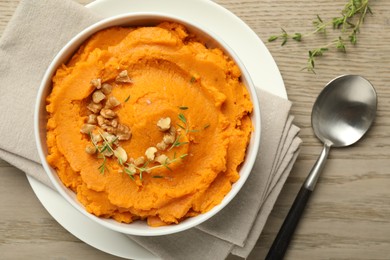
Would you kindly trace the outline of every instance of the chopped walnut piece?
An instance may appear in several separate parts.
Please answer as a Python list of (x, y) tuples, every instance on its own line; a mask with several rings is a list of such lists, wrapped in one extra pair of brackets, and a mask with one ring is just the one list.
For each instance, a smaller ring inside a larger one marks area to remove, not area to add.
[(91, 136), (91, 141), (96, 144), (101, 141), (102, 141), (102, 138), (100, 134), (98, 134), (92, 133)]
[(101, 87), (101, 79), (99, 78), (95, 79), (92, 79), (90, 83), (97, 89), (100, 89)]
[(95, 114), (91, 114), (88, 116), (87, 123), (90, 124), (97, 124), (97, 116)]
[(114, 127), (104, 124), (101, 126), (102, 129), (111, 134), (116, 134), (116, 129)]
[(169, 134), (165, 134), (163, 137), (163, 142), (169, 145), (170, 144), (174, 143), (175, 141), (175, 136)]
[(171, 126), (171, 118), (169, 117), (165, 117), (167, 118), (161, 118), (157, 123), (157, 125), (160, 131), (164, 131), (162, 132), (169, 130)]
[(126, 166), (126, 171), (130, 173), (132, 175), (136, 173), (136, 169), (134, 165), (130, 164), (130, 166), (129, 164), (127, 168)]
[(110, 96), (107, 100), (105, 106), (106, 108), (110, 109), (115, 107), (119, 105), (120, 105), (120, 101), (117, 100), (114, 96)]
[(103, 92), (99, 90), (95, 91), (92, 95), (92, 101), (95, 103), (99, 103), (106, 98), (105, 94), (103, 94)]
[(121, 147), (117, 147), (114, 151), (114, 156), (122, 163), (126, 162), (128, 158), (126, 151)]
[(169, 158), (164, 154), (162, 154), (158, 156), (155, 158), (155, 162), (156, 161), (161, 164), (167, 164), (169, 162)]
[(92, 145), (87, 145), (85, 149), (85, 152), (92, 155), (93, 153), (94, 155), (97, 151), (96, 147)]
[(96, 126), (91, 124), (85, 124), (81, 127), (80, 132), (85, 134), (89, 134), (94, 130)]
[(103, 136), (107, 141), (108, 142), (111, 144), (114, 143), (116, 143), (117, 139), (118, 138), (114, 135), (107, 132), (103, 132), (102, 134)]
[(115, 80), (118, 83), (130, 83), (133, 81), (129, 78), (128, 73), (128, 71), (126, 70), (122, 70), (124, 71), (121, 71), (118, 75)]
[(173, 126), (171, 126), (169, 130), (169, 134), (173, 136), (175, 139), (176, 135), (176, 128)]
[(146, 149), (145, 154), (146, 158), (151, 161), (153, 161), (155, 157), (156, 151), (157, 153), (157, 148), (153, 147), (150, 147)]
[(112, 119), (111, 124), (112, 127), (116, 128), (118, 125), (118, 120), (116, 119)]
[(103, 94), (108, 95), (110, 94), (112, 90), (112, 86), (110, 84), (106, 83), (104, 83), (101, 88), (101, 92), (102, 90)]
[(111, 119), (115, 117), (116, 117), (116, 113), (112, 110), (111, 109), (103, 108), (102, 110), (101, 108), (100, 115), (104, 117), (104, 118)]
[(96, 117), (97, 123), (100, 127), (101, 126), (104, 124), (104, 120), (105, 120), (103, 116), (99, 115), (97, 116)]
[(131, 137), (131, 131), (129, 127), (125, 125), (121, 124), (118, 124), (116, 132), (116, 134), (118, 138), (118, 140), (129, 140)]
[(145, 158), (142, 156), (139, 157), (133, 161), (133, 164), (137, 166), (140, 166), (144, 164), (145, 162)]
[(168, 148), (168, 144), (163, 141), (162, 141), (158, 143), (157, 142), (156, 147), (160, 150), (166, 150)]
[(92, 102), (87, 105), (87, 109), (96, 114), (98, 114), (102, 108), (103, 107), (101, 103), (96, 103)]

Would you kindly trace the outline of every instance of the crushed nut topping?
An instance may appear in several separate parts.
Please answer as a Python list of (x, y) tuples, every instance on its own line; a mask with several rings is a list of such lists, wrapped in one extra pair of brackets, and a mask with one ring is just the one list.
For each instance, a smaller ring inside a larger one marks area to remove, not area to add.
[(104, 83), (101, 88), (101, 92), (102, 90), (103, 94), (108, 95), (110, 94), (112, 90), (112, 86), (110, 84), (106, 83)]
[(100, 134), (91, 133), (91, 139), (92, 143), (96, 143), (94, 144), (101, 142), (102, 140), (102, 138)]
[(99, 90), (95, 91), (92, 95), (92, 99), (94, 103), (99, 103), (106, 98), (105, 94), (103, 94), (103, 92)]
[(105, 108), (102, 108), (100, 112), (100, 115), (104, 117), (105, 118), (110, 119), (114, 119), (112, 118), (116, 117), (116, 113), (113, 110)]
[(123, 163), (127, 161), (128, 157), (126, 152), (123, 148), (119, 146), (120, 147), (117, 147), (114, 151), (114, 156), (119, 159), (121, 163)]
[(155, 158), (155, 162), (156, 161), (161, 164), (165, 164), (169, 162), (169, 160), (168, 156), (164, 155), (166, 154), (162, 154), (158, 156)]
[(103, 116), (99, 115), (96, 116), (95, 114), (96, 118), (96, 120), (98, 125), (101, 126), (104, 124), (104, 120), (105, 120)]
[[(141, 156), (135, 159), (131, 158), (129, 160), (126, 150), (120, 145), (120, 141), (125, 140), (130, 140), (132, 133), (130, 127), (121, 123), (115, 110), (121, 103), (118, 99), (111, 95), (112, 91), (112, 85), (101, 81), (101, 79), (93, 79), (90, 83), (96, 88), (91, 95), (91, 102), (87, 105), (87, 109), (91, 111), (86, 120), (85, 124), (81, 127), (80, 132), (89, 135), (91, 143), (85, 147), (85, 152), (91, 155), (98, 153), (97, 158), (103, 159), (102, 163), (99, 168), (100, 173), (104, 174), (106, 167), (106, 159), (113, 156), (118, 159), (119, 167), (118, 172), (127, 173), (130, 178), (134, 180), (134, 174), (138, 174), (139, 179), (142, 181), (142, 172), (150, 173), (154, 169), (165, 167), (170, 170), (169, 165), (186, 157), (187, 153), (176, 157), (176, 152), (172, 159), (165, 154), (161, 153), (161, 151), (167, 150), (187, 144), (189, 142), (180, 142), (180, 136), (181, 130), (177, 131), (173, 125), (170, 117), (164, 117), (159, 119), (156, 125), (163, 134), (162, 140), (154, 146), (149, 147), (145, 151), (145, 156)], [(129, 77), (127, 70), (122, 70), (114, 80), (118, 83), (128, 83), (133, 81)], [(191, 131), (188, 126), (184, 114), (180, 113), (178, 117), (182, 122), (184, 126), (178, 125), (179, 127), (184, 129), (187, 133)], [(178, 107), (182, 110), (188, 109), (188, 107)], [(153, 103), (148, 99), (146, 99), (147, 104)], [(126, 102), (130, 97), (129, 95), (124, 102)]]
[(107, 141), (108, 142), (113, 144), (117, 141), (117, 137), (116, 136), (106, 132), (103, 132), (102, 135)]
[(137, 166), (140, 166), (144, 164), (145, 162), (145, 158), (142, 156), (139, 157), (133, 161), (133, 164)]
[(91, 154), (91, 155), (96, 153), (97, 151), (96, 147), (92, 145), (87, 145), (85, 149), (86, 153)]
[(175, 139), (176, 135), (176, 128), (173, 126), (171, 126), (168, 133), (174, 137)]
[(85, 124), (81, 127), (80, 131), (81, 133), (88, 134), (92, 132), (95, 128), (97, 126), (90, 124)]
[[(119, 106), (121, 102), (111, 95), (112, 89), (112, 85), (98, 78), (90, 81), (90, 83), (95, 89), (91, 95), (91, 102), (87, 105), (87, 109), (92, 112), (87, 118), (85, 124), (81, 127), (80, 132), (89, 135), (92, 145), (88, 144), (85, 148), (85, 152), (91, 155), (98, 153), (98, 157), (103, 159), (102, 165), (99, 168), (100, 173), (104, 174), (106, 167), (106, 158), (114, 156), (116, 157), (121, 165), (128, 160), (126, 151), (120, 146), (119, 141), (122, 140), (129, 140), (131, 137), (131, 129), (126, 125), (120, 124), (116, 113), (113, 109)], [(129, 79), (126, 71), (122, 71), (117, 78), (122, 82), (127, 82)], [(146, 160), (141, 156), (138, 161), (143, 163)], [(134, 167), (133, 171), (135, 174), (136, 170)], [(127, 174), (130, 169), (126, 169)], [(124, 169), (119, 169), (123, 172)]]
[(105, 103), (105, 108), (106, 108), (110, 109), (115, 107), (119, 105), (120, 105), (120, 101), (118, 101), (115, 97), (111, 96), (107, 99), (106, 105)]
[(111, 126), (115, 128), (118, 126), (118, 120), (117, 119), (113, 119), (111, 122)]
[(146, 149), (145, 154), (146, 158), (150, 161), (153, 161), (155, 159), (155, 155), (157, 151), (157, 148), (153, 147), (150, 147)]
[(161, 132), (162, 130), (163, 132), (169, 130), (171, 126), (171, 118), (169, 117), (165, 117), (167, 118), (161, 118), (157, 123), (157, 125)]
[(136, 173), (136, 169), (134, 165), (130, 164), (126, 169), (131, 175), (134, 175)]
[(170, 144), (174, 143), (175, 139), (175, 136), (169, 134), (165, 134), (163, 137), (163, 142), (169, 145)]
[(123, 72), (122, 70), (116, 78), (115, 81), (118, 83), (130, 83), (133, 81), (129, 78), (128, 73), (128, 71), (127, 70), (123, 70)]
[(98, 114), (102, 108), (103, 107), (101, 103), (96, 103), (92, 102), (87, 105), (87, 109), (96, 114)]
[(129, 127), (125, 125), (121, 124), (118, 124), (116, 134), (118, 138), (118, 140), (129, 140), (131, 137), (131, 131)]
[(168, 144), (163, 141), (162, 141), (158, 143), (157, 142), (156, 146), (159, 150), (163, 150), (162, 151), (167, 149), (168, 148)]
[(95, 79), (92, 79), (90, 83), (92, 83), (90, 84), (96, 88), (96, 89), (100, 89), (101, 87), (101, 79), (99, 78)]
[(106, 125), (107, 124), (103, 124), (101, 127), (102, 129), (111, 134), (116, 134), (117, 131), (116, 130), (114, 127)]
[(91, 114), (88, 116), (87, 123), (90, 124), (97, 124), (97, 116), (95, 114)]

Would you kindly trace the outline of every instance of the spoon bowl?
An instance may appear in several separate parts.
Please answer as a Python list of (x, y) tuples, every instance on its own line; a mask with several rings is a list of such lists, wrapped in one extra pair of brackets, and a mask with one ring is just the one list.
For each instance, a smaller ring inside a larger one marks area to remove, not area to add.
[(336, 147), (342, 147), (351, 145), (360, 139), (370, 127), (375, 117), (377, 106), (377, 100), (376, 93), (370, 82), (361, 76), (353, 75), (345, 75), (334, 79), (328, 83), (317, 99), (313, 107), (312, 116), (312, 125), (315, 135), (325, 144)]
[(343, 147), (351, 145), (358, 141), (368, 130), (372, 124), (375, 118), (377, 107), (377, 97), (375, 89), (369, 81), (362, 77), (357, 75), (344, 75), (334, 79), (328, 83), (318, 97), (313, 107), (312, 114), (312, 125), (315, 135), (323, 142), (324, 146), (320, 155), (297, 195), (292, 206), (277, 235), (266, 257), (266, 260), (279, 260), (283, 258), (293, 234), (310, 196), (324, 167), (331, 147)]

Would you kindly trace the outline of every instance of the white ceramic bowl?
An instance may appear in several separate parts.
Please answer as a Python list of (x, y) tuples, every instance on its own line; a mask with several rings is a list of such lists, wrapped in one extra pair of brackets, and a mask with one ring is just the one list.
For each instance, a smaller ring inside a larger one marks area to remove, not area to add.
[[(224, 208), (235, 196), (239, 191), (247, 179), (254, 164), (260, 143), (260, 134), (261, 130), (260, 121), (260, 111), (259, 104), (254, 85), (247, 70), (233, 50), (217, 36), (217, 32), (211, 32), (194, 24), (173, 16), (160, 13), (131, 13), (133, 14), (120, 15), (103, 20), (87, 28), (75, 36), (71, 41), (66, 44), (56, 56), (46, 71), (39, 90), (35, 110), (35, 134), (39, 155), (45, 170), (58, 192), (74, 207), (93, 221), (115, 231), (127, 234), (143, 236), (154, 236), (170, 234), (182, 231), (193, 227), (200, 224), (208, 219)], [(252, 121), (254, 128), (246, 154), (246, 158), (239, 171), (240, 177), (238, 181), (234, 183), (231, 190), (225, 197), (221, 203), (206, 213), (186, 219), (178, 224), (159, 227), (149, 227), (145, 221), (138, 221), (128, 224), (120, 223), (111, 219), (100, 218), (87, 212), (84, 207), (77, 199), (75, 194), (63, 185), (56, 172), (46, 161), (47, 152), (46, 137), (46, 132), (47, 114), (45, 109), (46, 103), (46, 98), (51, 91), (51, 80), (56, 70), (61, 64), (66, 63), (71, 56), (77, 51), (80, 45), (95, 33), (103, 29), (114, 26), (132, 26), (153, 25), (163, 21), (173, 21), (182, 24), (190, 31), (205, 41), (207, 46), (220, 48), (233, 59), (240, 69), (242, 74), (242, 80), (249, 91), (253, 106)]]

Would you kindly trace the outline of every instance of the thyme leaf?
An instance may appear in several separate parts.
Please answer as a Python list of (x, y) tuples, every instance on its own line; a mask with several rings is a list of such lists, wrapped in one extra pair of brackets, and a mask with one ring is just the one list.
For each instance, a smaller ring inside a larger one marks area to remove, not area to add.
[(104, 155), (103, 159), (103, 163), (98, 167), (98, 169), (100, 173), (100, 174), (104, 175), (104, 174), (106, 170), (106, 158)]

